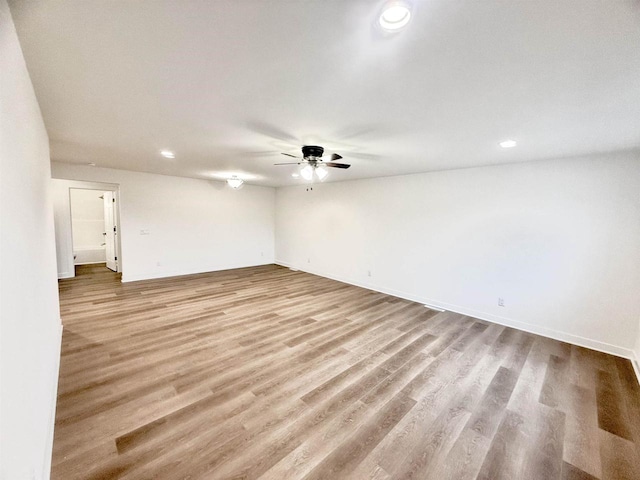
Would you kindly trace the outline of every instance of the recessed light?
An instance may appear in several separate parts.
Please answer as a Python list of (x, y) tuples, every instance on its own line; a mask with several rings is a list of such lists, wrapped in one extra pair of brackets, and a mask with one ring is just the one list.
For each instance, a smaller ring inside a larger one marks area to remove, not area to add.
[(411, 18), (411, 10), (409, 4), (401, 1), (395, 1), (387, 4), (382, 11), (379, 18), (379, 23), (382, 28), (387, 31), (398, 31), (407, 25)]
[(175, 158), (175, 153), (171, 151), (167, 150), (162, 150), (160, 153), (164, 158), (173, 159)]
[(294, 178), (298, 178), (299, 176), (299, 174), (297, 173), (293, 173), (290, 175)]
[(87, 164), (89, 166), (95, 167), (96, 165), (97, 164), (92, 162)]
[(517, 142), (513, 140), (506, 140), (499, 143), (500, 147), (505, 148), (512, 148), (516, 146), (517, 144)]

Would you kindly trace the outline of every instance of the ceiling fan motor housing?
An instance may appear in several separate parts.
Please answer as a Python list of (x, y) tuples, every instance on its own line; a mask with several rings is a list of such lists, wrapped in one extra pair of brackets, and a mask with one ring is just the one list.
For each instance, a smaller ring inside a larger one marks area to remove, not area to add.
[(302, 153), (304, 158), (313, 157), (318, 158), (322, 157), (324, 150), (324, 148), (320, 146), (303, 146), (302, 149)]

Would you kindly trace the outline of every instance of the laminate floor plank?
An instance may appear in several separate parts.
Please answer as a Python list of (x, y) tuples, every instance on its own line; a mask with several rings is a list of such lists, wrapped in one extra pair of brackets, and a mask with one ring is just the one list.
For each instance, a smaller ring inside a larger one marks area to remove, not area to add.
[(589, 474), (583, 471), (569, 463), (563, 461), (562, 472), (562, 480), (594, 480), (601, 477), (596, 477)]
[(601, 429), (628, 440), (632, 440), (630, 428), (630, 422), (626, 412), (625, 400), (617, 384), (617, 372), (607, 372), (600, 370), (598, 373), (596, 390), (598, 413), (598, 424)]
[(627, 440), (604, 430), (600, 430), (601, 461), (602, 463), (602, 480), (637, 480), (640, 476), (640, 459), (633, 444)]
[(568, 464), (594, 477), (601, 478), (602, 472), (600, 457), (600, 451), (596, 397), (595, 390), (580, 386), (576, 384), (571, 384), (568, 389), (570, 405), (566, 410), (565, 436), (563, 458)]
[(640, 390), (630, 361), (451, 312), (436, 312), (414, 302), (273, 265), (127, 283), (101, 265), (78, 266), (76, 278), (59, 281), (63, 334), (52, 470), (53, 480), (104, 479), (259, 479), (450, 480), (499, 479), (591, 480), (640, 479)]

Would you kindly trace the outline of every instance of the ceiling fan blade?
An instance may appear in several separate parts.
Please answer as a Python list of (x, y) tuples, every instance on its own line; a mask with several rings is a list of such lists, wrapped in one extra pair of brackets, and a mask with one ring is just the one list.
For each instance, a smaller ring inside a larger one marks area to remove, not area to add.
[(289, 162), (285, 163), (277, 163), (273, 165), (299, 165), (304, 162)]
[(323, 162), (322, 164), (326, 166), (331, 167), (345, 169), (351, 168), (349, 167), (352, 165), (348, 164), (332, 162)]
[(334, 161), (344, 158), (341, 155), (334, 153), (331, 156), (331, 160)]
[(283, 155), (288, 156), (294, 158), (302, 158), (291, 154), (285, 153), (280, 153)]

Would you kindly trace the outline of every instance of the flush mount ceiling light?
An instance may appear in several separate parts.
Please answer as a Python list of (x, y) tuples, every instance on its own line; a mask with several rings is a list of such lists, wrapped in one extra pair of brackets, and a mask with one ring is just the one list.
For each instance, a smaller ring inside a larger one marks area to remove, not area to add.
[(297, 173), (293, 173), (290, 175), (294, 178), (298, 178), (300, 175)]
[(175, 153), (171, 151), (167, 150), (163, 150), (159, 153), (165, 158), (170, 159), (174, 159), (175, 157)]
[(96, 165), (97, 164), (92, 162), (87, 164), (89, 166), (95, 167)]
[(411, 18), (411, 9), (410, 4), (400, 1), (394, 1), (388, 3), (383, 7), (378, 20), (380, 27), (387, 32), (396, 32), (407, 26)]
[(513, 140), (506, 140), (499, 143), (500, 147), (507, 149), (508, 148), (512, 148), (516, 146), (517, 144), (517, 142)]
[(228, 179), (227, 178), (227, 183), (231, 188), (235, 189), (239, 189), (243, 185), (244, 181), (236, 176), (237, 175), (235, 175)]

